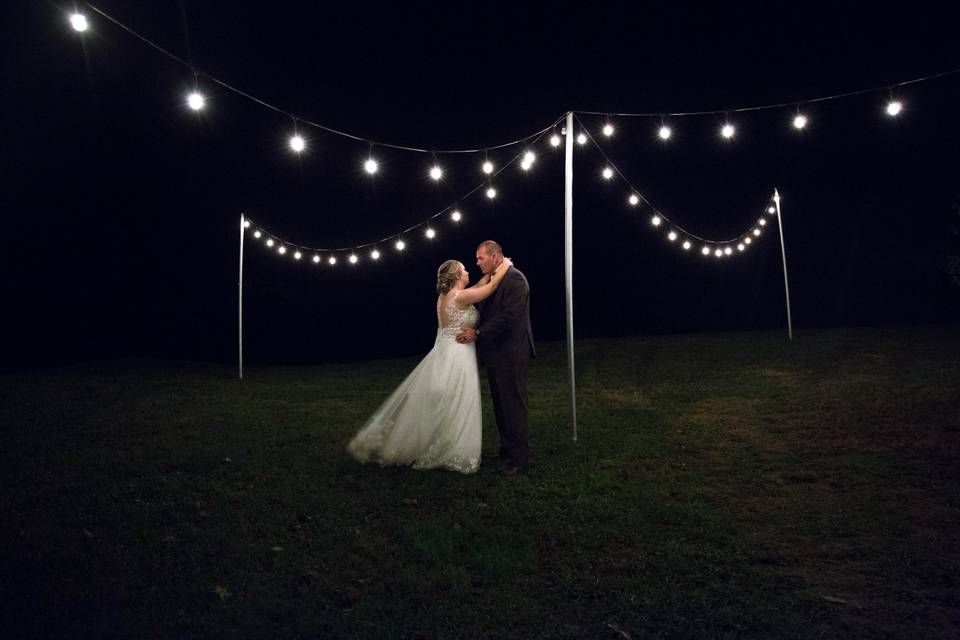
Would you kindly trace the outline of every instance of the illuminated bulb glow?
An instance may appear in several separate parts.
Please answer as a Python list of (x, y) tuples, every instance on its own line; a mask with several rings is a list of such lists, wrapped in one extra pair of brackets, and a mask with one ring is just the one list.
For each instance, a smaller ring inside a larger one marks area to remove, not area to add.
[(398, 251), (403, 251), (405, 248), (405, 242), (401, 240), (396, 242), (395, 246)]
[(268, 239), (266, 243), (268, 247), (272, 247), (275, 244), (273, 239), (271, 238), (272, 239)]
[(614, 128), (612, 125), (608, 123), (603, 128), (603, 134), (608, 137), (612, 136), (614, 132)]
[(454, 210), (451, 215), (452, 220), (456, 222), (458, 222), (462, 219), (462, 215), (459, 210)]
[(76, 13), (70, 16), (70, 22), (73, 29), (79, 32), (86, 31), (88, 27), (88, 23), (86, 18), (84, 15)]
[(758, 221), (761, 226), (765, 226), (767, 223), (765, 219), (762, 218)]
[(902, 102), (898, 101), (892, 101), (888, 103), (886, 109), (886, 113), (891, 116), (896, 116), (900, 114), (903, 108)]
[(282, 255), (284, 255), (287, 251), (286, 247), (281, 245), (278, 249), (278, 253)]
[(494, 171), (494, 166), (491, 162), (487, 161), (485, 161), (482, 166), (482, 169), (484, 173), (489, 175), (490, 174)]
[(318, 255), (314, 255), (312, 259), (314, 263), (319, 263), (321, 260), (320, 256)]
[(435, 237), (436, 233), (432, 228), (428, 228), (425, 233), (426, 237), (431, 239)]
[(761, 232), (759, 228), (753, 230), (753, 235), (755, 236), (759, 236)]
[(561, 140), (559, 136), (555, 134), (553, 135), (552, 135), (550, 139), (550, 143), (553, 147), (557, 147), (561, 145)]
[(684, 250), (689, 250), (691, 247), (692, 246), (690, 242), (688, 241), (684, 241), (682, 245), (682, 246)]
[(739, 243), (737, 246), (738, 251), (744, 251), (745, 247), (746, 246), (742, 243)]
[(201, 93), (194, 91), (188, 95), (187, 101), (190, 108), (196, 111), (203, 109), (205, 105), (205, 99)]
[(709, 247), (705, 246), (703, 248), (702, 246), (701, 253), (706, 256), (710, 254), (710, 250)]
[(776, 213), (776, 209), (774, 206), (770, 206), (767, 211), (768, 214), (772, 215)]
[(603, 170), (602, 175), (605, 179), (609, 180), (613, 177), (614, 173), (612, 169), (608, 167)]
[(733, 137), (735, 133), (735, 129), (733, 125), (729, 124), (725, 124), (722, 128), (721, 133), (723, 137), (729, 139)]
[(587, 138), (585, 134), (582, 133), (577, 136), (576, 140), (578, 144), (582, 145), (586, 144), (587, 140)]
[(651, 219), (651, 223), (655, 226), (660, 226), (660, 225), (662, 221), (661, 217), (657, 215), (654, 215)]
[(299, 135), (295, 135), (290, 138), (289, 142), (290, 148), (294, 151), (298, 153), (302, 152), (305, 148), (305, 140)]
[(635, 206), (639, 203), (639, 199), (637, 195), (633, 194), (628, 199), (630, 205)]
[(666, 140), (670, 138), (672, 134), (671, 128), (666, 126), (662, 126), (657, 133), (662, 140)]
[(430, 170), (429, 174), (432, 179), (436, 180), (440, 180), (443, 176), (443, 170), (438, 166), (433, 166)]
[(806, 125), (808, 121), (806, 117), (801, 114), (797, 114), (793, 120), (793, 125), (797, 130), (803, 129)]
[(299, 261), (302, 257), (302, 255), (300, 251), (296, 251), (294, 254), (294, 258)]
[(536, 160), (536, 155), (531, 151), (527, 151), (524, 156), (524, 162), (531, 164)]
[(527, 161), (528, 160), (523, 160), (521, 163), (521, 168), (525, 171), (529, 171), (532, 165), (532, 163)]
[(724, 254), (727, 255), (731, 255), (732, 253), (732, 248), (728, 246), (724, 250)]
[(493, 199), (497, 197), (497, 192), (495, 188), (491, 187), (486, 191), (486, 195), (489, 199)]
[(251, 222), (248, 220), (244, 220), (243, 225), (244, 228), (248, 228), (251, 226)]
[(371, 259), (376, 260), (380, 259), (380, 252), (377, 250), (373, 250), (370, 255)]
[(748, 245), (752, 243), (752, 239), (749, 237), (745, 237), (744, 239), (744, 243)]
[(672, 242), (676, 240), (677, 238), (677, 234), (673, 231), (671, 231), (668, 235), (668, 239)]
[(723, 251), (718, 248), (719, 249), (716, 249), (714, 253), (716, 257), (721, 257), (724, 255)]
[(261, 238), (262, 234), (261, 231), (257, 230), (254, 233), (254, 237), (258, 239)]
[(365, 162), (364, 167), (365, 171), (369, 174), (374, 175), (378, 170), (378, 164), (375, 159), (370, 158)]
[(352, 264), (356, 264), (358, 262), (358, 258), (357, 256), (352, 254), (349, 258), (349, 262)]
[(331, 265), (335, 265), (337, 261), (336, 257), (332, 256), (330, 256), (328, 260), (328, 263)]

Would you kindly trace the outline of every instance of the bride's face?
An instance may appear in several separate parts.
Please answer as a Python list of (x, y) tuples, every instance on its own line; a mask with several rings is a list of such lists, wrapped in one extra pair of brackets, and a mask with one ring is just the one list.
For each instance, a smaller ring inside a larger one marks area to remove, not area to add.
[(458, 281), (461, 286), (465, 288), (469, 282), (469, 273), (465, 267), (461, 262), (460, 267), (461, 271), (460, 276)]

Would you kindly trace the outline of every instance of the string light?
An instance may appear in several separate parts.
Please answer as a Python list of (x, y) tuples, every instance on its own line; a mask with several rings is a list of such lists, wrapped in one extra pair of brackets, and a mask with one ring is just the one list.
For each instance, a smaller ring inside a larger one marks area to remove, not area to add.
[(258, 239), (261, 238), (262, 234), (260, 230), (256, 230), (254, 233), (254, 237)]
[(722, 250), (718, 248), (717, 248), (714, 253), (715, 256), (718, 257), (718, 258), (723, 256), (724, 255)]
[(685, 250), (689, 250), (692, 246), (691, 242), (687, 240), (685, 240), (682, 244), (682, 248)]
[(280, 247), (279, 245), (278, 252), (281, 256), (282, 255), (286, 254), (287, 250), (285, 246), (281, 245)]
[(358, 260), (358, 258), (355, 254), (351, 254), (349, 257), (349, 262), (352, 264), (357, 264)]
[(701, 253), (706, 256), (710, 254), (710, 250), (708, 246), (703, 246), (701, 250)]
[(752, 243), (752, 239), (748, 236), (744, 238), (744, 242), (746, 245), (750, 245)]
[(368, 158), (364, 164), (364, 168), (367, 173), (371, 175), (375, 174), (378, 170), (378, 164), (376, 160), (372, 158)]
[(486, 191), (486, 195), (488, 199), (495, 199), (497, 195), (497, 190), (491, 186)]
[(895, 100), (891, 100), (887, 105), (886, 112), (889, 116), (894, 117), (898, 116), (902, 112), (903, 106), (902, 102)]
[(639, 197), (635, 194), (631, 194), (628, 199), (629, 204), (633, 206), (635, 206), (639, 204)]
[(268, 247), (272, 247), (275, 243), (273, 239), (271, 238), (267, 240), (266, 244)]
[(806, 126), (808, 121), (806, 116), (798, 113), (793, 120), (793, 125), (796, 129), (801, 130)]
[(295, 251), (294, 256), (294, 257), (296, 260), (300, 260), (302, 257), (302, 255), (300, 251)]
[(301, 153), (306, 147), (304, 138), (298, 134), (294, 134), (289, 140), (289, 145), (292, 150), (297, 153)]
[(244, 220), (243, 225), (244, 228), (248, 228), (251, 226), (251, 222), (248, 220)]
[(494, 169), (493, 163), (487, 160), (483, 163), (482, 168), (483, 172), (488, 175), (493, 173)]
[(612, 169), (609, 167), (605, 167), (602, 173), (603, 178), (609, 180), (613, 177), (614, 173)]
[(609, 123), (607, 123), (603, 128), (603, 134), (608, 137), (611, 137), (614, 133), (614, 127)]
[(328, 263), (332, 266), (336, 264), (337, 260), (335, 256), (330, 256), (328, 260)]
[(735, 134), (735, 128), (731, 123), (727, 123), (722, 126), (721, 133), (724, 138), (728, 139), (732, 138)]
[(555, 134), (553, 134), (550, 139), (550, 144), (554, 147), (559, 147), (561, 143), (561, 140), (559, 135)]
[(672, 136), (672, 131), (670, 127), (664, 125), (660, 127), (658, 133), (659, 137), (663, 140), (667, 140)]
[(775, 214), (776, 213), (776, 209), (775, 206), (771, 206), (767, 209), (767, 213), (771, 215)]
[(738, 251), (742, 251), (741, 252), (745, 250), (745, 247), (744, 243), (740, 242), (742, 243), (738, 243), (737, 247)]
[(203, 109), (205, 105), (205, 98), (200, 92), (195, 90), (188, 95), (187, 99), (187, 103), (190, 108), (195, 111), (199, 111)]
[(673, 231), (671, 230), (668, 235), (668, 239), (672, 242), (676, 240), (677, 238), (677, 234)]
[(527, 171), (531, 168), (533, 164), (536, 159), (536, 155), (531, 151), (527, 151), (524, 156), (521, 166), (523, 170)]
[(403, 251), (405, 248), (405, 242), (401, 240), (398, 240), (395, 245), (396, 249), (399, 251)]
[(438, 165), (434, 165), (430, 170), (429, 174), (431, 178), (435, 180), (435, 181), (439, 181), (443, 176), (443, 171)]
[(312, 259), (314, 263), (319, 263), (321, 260), (320, 256), (316, 254), (314, 254)]
[(371, 253), (370, 255), (371, 259), (375, 261), (380, 259), (380, 253), (378, 250), (374, 249)]
[(585, 134), (581, 133), (577, 136), (576, 140), (578, 144), (582, 145), (586, 144), (587, 140), (587, 136)]
[(753, 228), (753, 234), (754, 236), (758, 236), (761, 234), (761, 230), (759, 228), (755, 228), (754, 230)]
[(764, 218), (760, 218), (758, 221), (758, 222), (761, 226), (765, 226), (767, 223), (765, 219)]
[(460, 211), (458, 210), (454, 210), (451, 214), (451, 218), (454, 222), (458, 222), (462, 219), (462, 215)]
[(75, 13), (70, 16), (70, 22), (73, 29), (78, 32), (83, 32), (87, 30), (89, 25), (85, 15), (77, 13)]
[(651, 219), (651, 223), (655, 226), (660, 226), (662, 222), (662, 218), (658, 215), (654, 215)]
[(427, 228), (425, 232), (426, 237), (430, 239), (432, 239), (436, 236), (436, 232), (431, 228)]
[(731, 255), (732, 253), (732, 251), (731, 247), (728, 246), (724, 248), (724, 254), (727, 255)]

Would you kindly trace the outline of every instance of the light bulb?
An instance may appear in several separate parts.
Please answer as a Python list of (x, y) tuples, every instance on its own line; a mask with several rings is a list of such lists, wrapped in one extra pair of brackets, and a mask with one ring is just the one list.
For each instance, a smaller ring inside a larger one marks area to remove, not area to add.
[(688, 241), (684, 241), (682, 245), (682, 246), (684, 250), (689, 250), (691, 247), (692, 246), (690, 242)]
[(776, 209), (775, 206), (770, 206), (767, 211), (768, 214), (772, 215), (776, 213)]
[(497, 192), (495, 188), (491, 187), (487, 189), (486, 194), (487, 197), (492, 200), (492, 199), (496, 198), (497, 194)]
[(639, 199), (637, 195), (635, 194), (631, 194), (628, 200), (629, 204), (633, 206), (635, 206), (639, 203)]
[(282, 255), (286, 254), (287, 250), (286, 247), (281, 245), (278, 249), (278, 253)]
[(395, 246), (398, 251), (403, 251), (405, 248), (405, 242), (401, 240), (398, 240), (395, 245)]
[(443, 176), (443, 170), (439, 166), (435, 165), (430, 169), (429, 175), (432, 179), (436, 180), (440, 180)]
[(328, 263), (331, 265), (335, 265), (337, 261), (336, 257), (334, 256), (330, 256), (328, 260)]
[(582, 145), (586, 144), (587, 140), (587, 136), (585, 134), (581, 133), (577, 136), (576, 140), (578, 144)]
[(561, 140), (559, 136), (555, 134), (553, 135), (552, 135), (550, 139), (550, 143), (553, 147), (557, 147), (561, 145)]
[(196, 91), (194, 91), (188, 95), (187, 100), (188, 105), (192, 110), (198, 111), (204, 108), (205, 104), (205, 99), (203, 95)]
[(436, 232), (431, 228), (427, 228), (425, 232), (426, 237), (432, 239), (436, 236)]
[(614, 173), (612, 169), (608, 167), (607, 167), (603, 169), (602, 175), (605, 179), (609, 180), (613, 177)]
[(378, 165), (377, 161), (370, 157), (364, 164), (364, 168), (367, 173), (373, 175), (378, 171)]
[(72, 28), (78, 32), (82, 32), (87, 30), (89, 25), (86, 18), (83, 14), (75, 13), (70, 16), (70, 21)]
[(355, 264), (358, 262), (358, 258), (356, 255), (352, 254), (349, 257), (349, 261), (351, 264)]
[(739, 243), (737, 246), (738, 251), (744, 251), (745, 247), (746, 246), (742, 243)]
[(888, 103), (886, 109), (886, 113), (890, 116), (894, 117), (898, 115), (902, 112), (903, 104), (899, 101), (893, 100)]
[(248, 228), (251, 226), (251, 222), (248, 220), (244, 220), (243, 225), (244, 228)]
[(753, 228), (753, 235), (755, 236), (759, 236), (761, 232), (759, 228), (755, 228), (754, 230)]
[(672, 131), (670, 127), (663, 125), (659, 130), (658, 135), (662, 140), (666, 140), (670, 138), (672, 134)]
[(603, 134), (608, 137), (612, 136), (614, 132), (614, 128), (611, 124), (607, 123), (603, 128)]
[(299, 261), (302, 257), (302, 255), (300, 251), (296, 251), (294, 254), (294, 258)]
[(460, 211), (458, 210), (454, 210), (451, 214), (451, 218), (456, 222), (458, 222), (462, 219), (462, 215)]
[(710, 250), (708, 246), (703, 246), (701, 250), (701, 253), (706, 256), (710, 254)]
[(260, 230), (256, 230), (254, 233), (254, 237), (258, 239), (261, 238), (262, 234)]
[(320, 256), (315, 254), (312, 259), (314, 263), (319, 263), (321, 260)]
[(661, 217), (658, 215), (654, 215), (651, 219), (651, 223), (655, 226), (660, 226), (660, 225), (662, 221)]
[(489, 175), (490, 174), (494, 171), (494, 167), (493, 163), (489, 161), (485, 161), (483, 164), (482, 169), (484, 173)]
[(723, 137), (729, 139), (733, 137), (735, 133), (735, 129), (734, 126), (728, 123), (723, 126), (721, 130)]
[(273, 239), (271, 238), (267, 240), (266, 244), (268, 247), (272, 247), (275, 243)]
[(801, 114), (797, 114), (793, 120), (793, 125), (797, 130), (803, 129), (806, 125), (808, 121), (806, 117)]
[(727, 255), (731, 255), (732, 253), (732, 248), (728, 246), (724, 248), (724, 254)]
[(720, 248), (716, 249), (714, 253), (716, 257), (721, 257), (723, 256), (723, 252)]
[(370, 255), (371, 259), (376, 260), (380, 259), (380, 252), (377, 250), (373, 250)]
[(752, 243), (752, 239), (749, 236), (744, 238), (744, 243), (748, 245)]
[(761, 226), (765, 226), (767, 223), (765, 219), (761, 218), (758, 221)]
[(289, 140), (289, 145), (292, 150), (298, 153), (302, 152), (305, 148), (305, 139), (298, 134), (294, 134)]
[(676, 240), (677, 239), (677, 235), (674, 231), (670, 231), (668, 235), (668, 239), (672, 242)]

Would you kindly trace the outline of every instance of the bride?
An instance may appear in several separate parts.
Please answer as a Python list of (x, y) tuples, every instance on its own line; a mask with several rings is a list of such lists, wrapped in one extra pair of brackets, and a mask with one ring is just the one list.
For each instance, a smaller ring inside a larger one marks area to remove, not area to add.
[(360, 462), (376, 462), (382, 466), (411, 464), (418, 469), (443, 468), (464, 473), (478, 471), (481, 455), (481, 409), (479, 377), (474, 343), (459, 344), (454, 337), (459, 331), (476, 326), (480, 314), (473, 305), (489, 297), (497, 288), (512, 263), (506, 257), (492, 277), (485, 276), (469, 289), (469, 274), (463, 264), (455, 260), (448, 260), (441, 265), (437, 274), (437, 307), (438, 329), (434, 346), (418, 365), (377, 410), (347, 446), (348, 452)]

